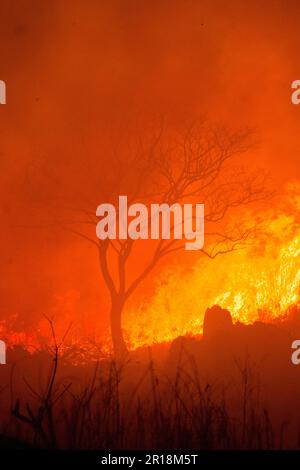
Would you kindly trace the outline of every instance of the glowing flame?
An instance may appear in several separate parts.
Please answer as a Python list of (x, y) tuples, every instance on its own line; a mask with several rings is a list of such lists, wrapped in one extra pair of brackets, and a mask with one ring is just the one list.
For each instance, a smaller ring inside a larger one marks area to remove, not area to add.
[[(181, 335), (201, 335), (205, 310), (216, 303), (231, 312), (234, 322), (252, 323), (257, 320), (270, 321), (285, 315), (289, 308), (299, 302), (300, 272), (299, 268), (300, 252), (300, 182), (289, 185), (285, 194), (273, 209), (259, 213), (259, 218), (263, 220), (262, 230), (253, 245), (235, 252), (231, 252), (211, 260), (200, 254), (194, 265), (187, 267), (179, 264), (177, 268), (164, 269), (155, 281), (155, 294), (138, 305), (132, 307), (125, 312), (123, 323), (126, 339), (131, 349), (156, 343), (169, 342)], [(58, 341), (64, 336), (69, 324), (73, 324), (63, 347), (64, 354), (75, 363), (98, 359), (102, 355), (111, 352), (111, 342), (109, 333), (103, 334), (98, 314), (82, 315), (81, 305), (78, 301), (79, 292), (73, 290), (57, 298), (54, 306), (48, 317), (55, 316), (55, 331)], [(32, 327), (21, 331), (13, 327), (18, 321), (12, 317), (0, 323), (0, 338), (6, 340), (9, 345), (21, 345), (29, 351), (49, 347), (53, 342), (48, 322), (44, 317)], [(258, 216), (249, 213), (249, 221)]]
[(157, 342), (170, 341), (180, 335), (198, 335), (202, 333), (203, 318), (206, 308), (216, 304), (228, 309), (231, 313), (234, 321), (249, 323), (259, 320), (271, 321), (285, 313), (299, 298), (300, 274), (299, 266), (300, 256), (300, 227), (299, 223), (300, 201), (300, 185), (295, 183), (289, 185), (286, 195), (276, 209), (259, 215), (263, 218), (263, 235), (256, 239), (253, 246), (209, 260), (201, 257), (190, 270), (182, 268), (171, 272), (165, 271), (157, 281), (156, 292), (152, 299), (127, 313), (125, 323), (129, 342), (132, 348)]

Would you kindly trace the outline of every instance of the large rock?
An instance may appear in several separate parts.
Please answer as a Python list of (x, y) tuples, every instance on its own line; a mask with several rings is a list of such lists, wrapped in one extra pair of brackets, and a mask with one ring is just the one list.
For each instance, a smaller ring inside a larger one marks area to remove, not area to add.
[(225, 334), (232, 331), (233, 325), (231, 315), (229, 311), (225, 309), (222, 309), (219, 305), (215, 305), (212, 307), (207, 309), (205, 313), (203, 327), (203, 335), (204, 339), (209, 339), (217, 336)]

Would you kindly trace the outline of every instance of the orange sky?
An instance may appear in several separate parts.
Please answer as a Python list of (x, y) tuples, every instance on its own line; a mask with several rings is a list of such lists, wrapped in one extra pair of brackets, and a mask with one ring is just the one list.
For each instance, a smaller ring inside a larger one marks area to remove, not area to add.
[(300, 79), (299, 42), (300, 6), (298, 0), (232, 1), (200, 1), (192, 0), (149, 2), (126, 0), (102, 2), (94, 0), (74, 0), (70, 2), (54, 0), (0, 0), (0, 78), (7, 83), (7, 106), (0, 106), (1, 274), (0, 319), (16, 313), (20, 315), (17, 327), (38, 318), (54, 306), (58, 296), (69, 299), (73, 291), (76, 310), (84, 316), (95, 310), (105, 322), (104, 295), (99, 288), (98, 264), (92, 248), (68, 234), (55, 230), (37, 228), (33, 222), (34, 207), (40, 198), (46, 203), (55, 199), (55, 183), (38, 177), (48, 159), (58, 163), (62, 183), (74, 177), (73, 170), (83, 157), (97, 152), (101, 160), (102, 140), (109, 126), (128, 120), (133, 112), (148, 116), (163, 114), (174, 127), (188, 119), (204, 114), (211, 121), (224, 123), (232, 127), (245, 126), (255, 127), (260, 145), (242, 162), (268, 170), (279, 189), (290, 179), (299, 179), (300, 129), (300, 108), (290, 103), (290, 85), (293, 80)]

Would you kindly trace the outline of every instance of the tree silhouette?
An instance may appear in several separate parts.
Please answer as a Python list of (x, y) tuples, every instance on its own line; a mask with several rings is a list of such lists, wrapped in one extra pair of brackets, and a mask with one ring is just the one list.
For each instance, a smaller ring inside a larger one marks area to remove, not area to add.
[[(127, 195), (129, 205), (135, 202), (166, 204), (171, 205), (175, 203), (196, 202), (205, 204), (205, 244), (201, 252), (211, 258), (236, 249), (249, 240), (255, 227), (244, 226), (239, 220), (232, 224), (225, 223), (229, 210), (263, 199), (268, 195), (265, 189), (265, 177), (260, 173), (242, 169), (234, 164), (235, 157), (244, 154), (251, 146), (251, 132), (247, 130), (232, 132), (223, 127), (213, 127), (202, 121), (186, 127), (183, 132), (167, 131), (163, 124), (138, 131), (126, 129), (110, 138), (109, 142), (102, 145), (101, 155), (85, 157), (84, 161), (72, 161), (73, 174), (68, 174), (68, 181), (74, 180), (76, 184), (76, 199), (73, 186), (71, 192), (74, 205), (66, 204), (66, 209), (82, 216), (72, 216), (71, 221), (64, 218), (57, 223), (62, 227), (92, 243), (97, 249), (101, 271), (110, 296), (110, 320), (112, 341), (115, 355), (119, 357), (126, 353), (127, 348), (122, 329), (122, 316), (126, 302), (162, 258), (184, 248), (184, 240), (166, 240), (161, 238), (155, 242), (143, 240), (99, 240), (96, 236), (95, 230), (98, 219), (95, 214), (97, 206), (102, 203), (111, 203), (118, 207), (118, 195)], [(138, 258), (138, 264), (142, 265), (139, 273), (132, 280), (128, 274), (130, 268), (137, 260), (133, 247), (138, 243), (148, 243), (147, 252), (152, 251), (149, 260)], [(64, 199), (68, 198), (64, 187)]]

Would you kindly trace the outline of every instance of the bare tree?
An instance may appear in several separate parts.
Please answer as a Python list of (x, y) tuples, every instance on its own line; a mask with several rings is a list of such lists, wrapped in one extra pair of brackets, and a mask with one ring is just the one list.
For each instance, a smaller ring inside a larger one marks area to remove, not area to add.
[[(122, 315), (125, 304), (129, 298), (162, 258), (183, 248), (184, 244), (182, 240), (169, 240), (161, 239), (151, 245), (152, 254), (148, 261), (142, 260), (141, 272), (133, 279), (129, 279), (128, 271), (134, 258), (133, 248), (137, 241), (131, 239), (123, 240), (98, 240), (95, 235), (96, 218), (95, 211), (99, 203), (108, 202), (116, 204), (119, 195), (124, 194), (128, 196), (128, 202), (149, 202), (173, 204), (194, 201), (205, 204), (205, 247), (201, 250), (203, 254), (211, 258), (236, 249), (248, 240), (254, 227), (244, 227), (240, 222), (229, 225), (223, 224), (230, 210), (265, 198), (264, 177), (258, 173), (253, 174), (229, 163), (238, 155), (244, 154), (251, 144), (251, 132), (247, 130), (231, 132), (223, 128), (213, 128), (202, 122), (191, 125), (182, 133), (166, 133), (163, 124), (155, 131), (132, 134), (124, 132), (122, 139), (114, 139), (109, 154), (105, 153), (96, 161), (85, 162), (81, 170), (81, 186), (89, 189), (83, 196), (78, 196), (78, 205), (71, 209), (82, 216), (61, 221), (60, 225), (90, 242), (97, 248), (102, 275), (110, 295), (110, 321), (113, 346), (116, 356), (123, 356), (127, 349), (122, 330)], [(85, 225), (92, 228), (92, 232), (81, 228)]]

